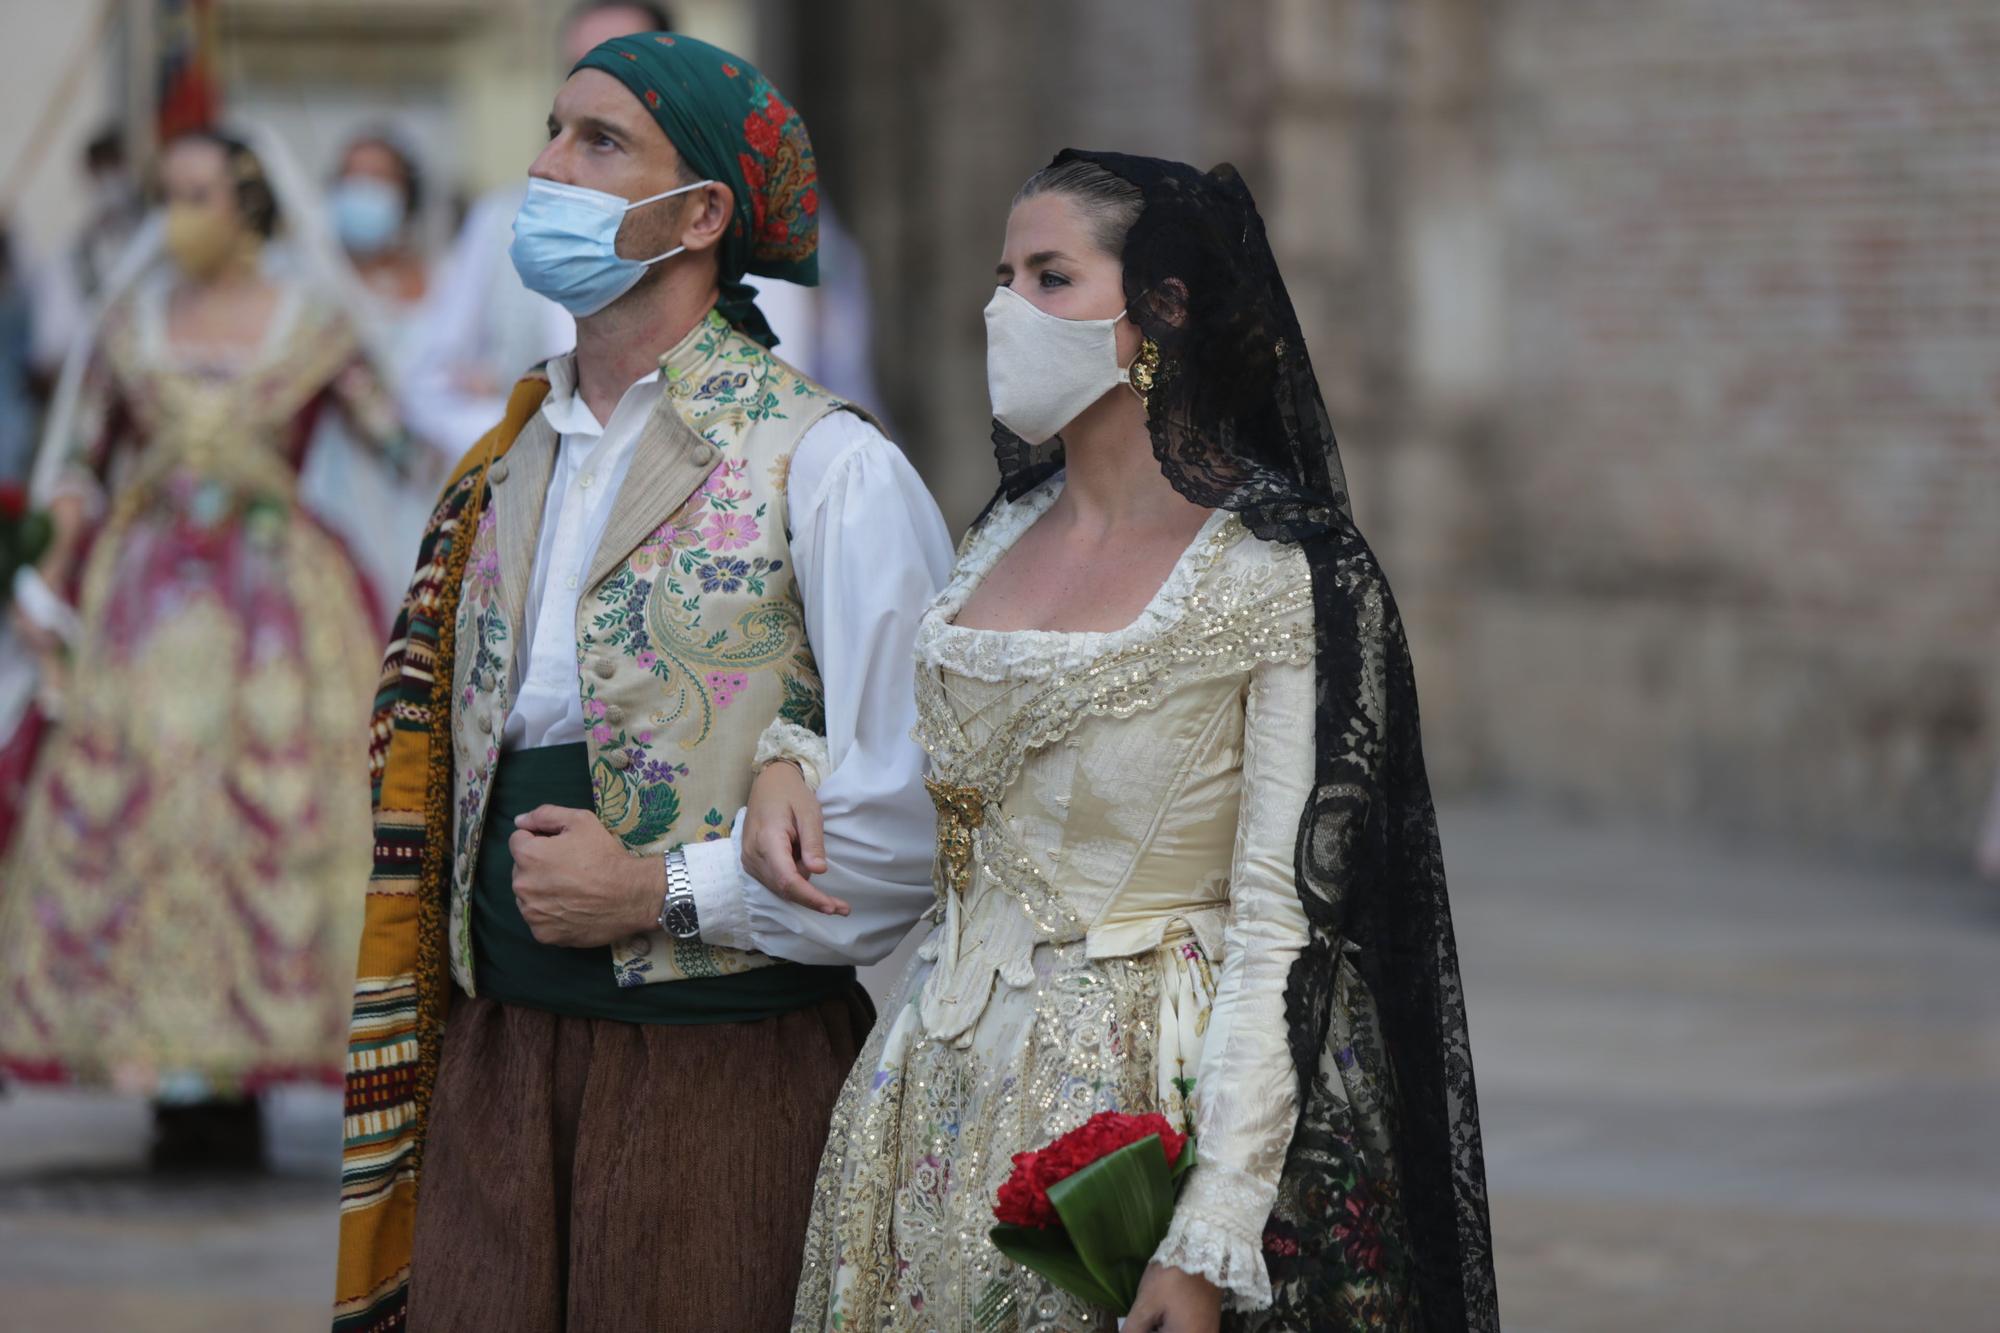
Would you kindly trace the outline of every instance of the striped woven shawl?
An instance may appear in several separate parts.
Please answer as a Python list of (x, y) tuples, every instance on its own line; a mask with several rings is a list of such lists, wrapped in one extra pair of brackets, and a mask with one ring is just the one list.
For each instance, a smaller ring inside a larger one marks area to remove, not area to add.
[(340, 1233), (333, 1329), (338, 1333), (404, 1329), (417, 1187), (428, 1105), (436, 1074), (449, 984), (445, 944), (452, 810), (451, 701), (455, 621), (469, 549), (488, 495), (487, 470), (505, 453), (548, 393), (548, 379), (537, 372), (516, 384), (503, 419), (460, 463), (426, 525), (413, 580), (392, 632), (371, 719), (370, 758), (375, 858), (368, 889), (347, 1063)]

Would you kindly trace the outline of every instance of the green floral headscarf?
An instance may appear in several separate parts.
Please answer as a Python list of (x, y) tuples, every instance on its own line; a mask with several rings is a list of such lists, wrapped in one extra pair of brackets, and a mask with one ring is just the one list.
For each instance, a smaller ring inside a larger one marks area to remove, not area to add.
[(701, 177), (729, 184), (734, 195), (735, 218), (718, 251), (722, 296), (718, 309), (730, 322), (768, 347), (778, 343), (742, 278), (747, 273), (809, 285), (817, 285), (818, 189), (814, 153), (804, 124), (795, 110), (750, 62), (702, 41), (677, 33), (636, 34), (607, 41), (590, 51), (573, 70), (596, 69), (620, 80), (645, 106), (685, 160)]

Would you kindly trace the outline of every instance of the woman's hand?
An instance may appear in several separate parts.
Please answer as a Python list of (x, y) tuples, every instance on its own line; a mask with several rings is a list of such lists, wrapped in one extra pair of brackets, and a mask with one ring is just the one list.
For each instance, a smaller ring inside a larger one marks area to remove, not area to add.
[(57, 657), (61, 646), (60, 636), (30, 617), (17, 603), (10, 607), (9, 618), (15, 633), (29, 652), (45, 665)]
[(756, 778), (747, 803), (742, 845), (744, 869), (773, 893), (793, 903), (824, 914), (846, 916), (850, 905), (817, 890), (808, 876), (826, 871), (821, 807), (796, 764), (781, 761), (768, 764)]
[(61, 601), (61, 590), (67, 586), (70, 574), (69, 564), (63, 552), (50, 551), (32, 572), (42, 582), (38, 595), (45, 604), (42, 616), (30, 612), (27, 595), (15, 597), (9, 609), (11, 622), (19, 638), (47, 669), (59, 661), (64, 644), (60, 623), (71, 616), (71, 610)]
[(1151, 1264), (1144, 1274), (1134, 1305), (1122, 1324), (1123, 1333), (1216, 1333), (1220, 1325), (1221, 1290), (1207, 1280), (1175, 1268)]

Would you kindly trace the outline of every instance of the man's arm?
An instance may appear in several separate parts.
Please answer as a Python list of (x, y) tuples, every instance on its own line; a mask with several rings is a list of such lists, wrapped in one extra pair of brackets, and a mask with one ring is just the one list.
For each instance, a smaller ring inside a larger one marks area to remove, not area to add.
[(825, 693), (827, 764), (816, 793), (823, 812), (827, 870), (815, 876), (815, 886), (852, 907), (848, 916), (824, 915), (777, 897), (742, 870), (742, 812), (728, 838), (685, 848), (704, 941), (814, 964), (872, 963), (888, 955), (931, 902), (935, 815), (922, 783), (926, 759), (910, 735), (915, 722), (913, 646), (919, 620), (951, 572), (952, 552), (948, 532), (934, 501), (900, 451), (860, 417), (841, 411), (812, 426), (795, 451), (788, 494), (793, 556), (807, 627)]

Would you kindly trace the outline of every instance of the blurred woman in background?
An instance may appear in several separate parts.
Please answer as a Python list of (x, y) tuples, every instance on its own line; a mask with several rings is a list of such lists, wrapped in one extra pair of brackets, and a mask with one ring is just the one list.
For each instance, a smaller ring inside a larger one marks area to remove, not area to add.
[(206, 131), (176, 139), (162, 153), (166, 263), (149, 271), (105, 312), (76, 409), (53, 430), (40, 493), (56, 520), (53, 548), (20, 582), (16, 613), (59, 679), (60, 713), (39, 753), (13, 843), (0, 866), (0, 1068), (19, 1078), (105, 1085), (156, 1099), (155, 1165), (251, 1165), (262, 1158), (256, 1091), (277, 1080), (338, 1080), (368, 842), (361, 731), (378, 658), (365, 587), (346, 552), (298, 502), (298, 475), (316, 417), (334, 407), (386, 458), (401, 464), (410, 449), (350, 321), (296, 274), (277, 278), (265, 250), (281, 219), (265, 164), (243, 142)]
[(403, 318), (418, 307), (428, 289), (428, 266), (415, 240), (424, 200), (423, 182), (414, 158), (386, 132), (370, 132), (351, 141), (341, 156), (339, 170), (328, 197), (334, 231), (369, 293)]
[[(395, 391), (415, 352), (424, 299), (430, 287), (431, 266), (420, 242), (426, 195), (420, 164), (393, 130), (377, 128), (355, 137), (343, 151), (326, 199), (326, 215), (333, 236), (358, 281), (346, 306)], [(457, 451), (417, 450), (406, 471), (393, 471), (343, 414), (326, 414), (318, 424), (301, 478), (300, 492), (307, 507), (346, 543), (373, 589), (384, 633), (416, 556), (418, 543), (442, 480)]]

